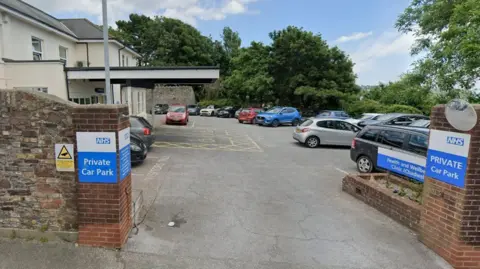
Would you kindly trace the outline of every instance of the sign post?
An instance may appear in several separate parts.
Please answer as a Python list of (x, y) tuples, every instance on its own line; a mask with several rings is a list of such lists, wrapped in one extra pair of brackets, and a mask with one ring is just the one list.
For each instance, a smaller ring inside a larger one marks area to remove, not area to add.
[(115, 132), (77, 132), (78, 169), (79, 183), (117, 183), (117, 156)]
[(467, 165), (467, 161), (470, 145), (470, 135), (462, 133), (435, 130), (431, 130), (430, 133), (429, 146), (427, 154), (427, 168), (426, 174), (427, 176), (452, 185), (463, 188), (465, 185), (465, 177)]

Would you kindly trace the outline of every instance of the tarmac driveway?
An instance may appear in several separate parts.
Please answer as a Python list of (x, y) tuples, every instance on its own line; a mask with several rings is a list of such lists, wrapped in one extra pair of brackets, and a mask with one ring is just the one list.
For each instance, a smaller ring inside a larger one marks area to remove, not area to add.
[[(53, 243), (42, 244), (15, 240), (0, 240), (0, 268), (71, 269), (81, 268), (176, 269), (300, 269), (313, 268), (354, 269), (427, 269), (452, 268), (421, 244), (409, 230), (380, 213), (341, 191), (341, 180), (344, 174), (355, 170), (354, 162), (350, 162), (348, 148), (326, 148), (308, 149), (294, 142), (291, 137), (292, 127), (271, 128), (240, 124), (234, 119), (192, 117), (189, 126), (160, 126), (156, 131), (157, 141), (144, 164), (133, 168), (133, 187), (144, 199), (144, 207), (136, 212), (140, 217), (139, 230), (135, 229), (124, 250), (114, 251)], [(172, 221), (176, 224), (173, 228), (166, 225)]]

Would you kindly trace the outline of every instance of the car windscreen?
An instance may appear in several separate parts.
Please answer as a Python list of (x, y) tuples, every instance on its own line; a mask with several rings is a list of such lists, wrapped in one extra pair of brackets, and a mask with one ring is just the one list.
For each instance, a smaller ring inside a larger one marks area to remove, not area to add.
[(418, 120), (413, 122), (408, 126), (415, 127), (426, 127), (430, 122), (430, 120)]
[(272, 113), (276, 114), (281, 112), (282, 110), (282, 108), (273, 108), (275, 109), (268, 110), (267, 113)]
[(301, 126), (310, 126), (313, 122), (313, 121), (309, 119), (310, 120), (307, 120), (300, 125)]
[(185, 111), (185, 107), (183, 106), (172, 106), (170, 107), (169, 107), (168, 111), (173, 112), (180, 113), (184, 113)]
[(396, 114), (384, 114), (386, 115), (382, 115), (377, 118), (376, 119), (376, 120), (381, 121), (387, 121), (396, 117), (398, 117), (398, 115)]

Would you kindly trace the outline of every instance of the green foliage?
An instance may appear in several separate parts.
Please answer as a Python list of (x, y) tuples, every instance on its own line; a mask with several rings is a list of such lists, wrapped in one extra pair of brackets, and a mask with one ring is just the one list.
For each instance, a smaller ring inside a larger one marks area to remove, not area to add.
[(414, 107), (405, 105), (392, 105), (388, 106), (385, 106), (385, 107), (382, 112), (385, 113), (396, 113), (394, 112), (403, 113), (422, 114), (422, 112), (418, 109)]
[(49, 241), (48, 238), (44, 237), (42, 237), (38, 240), (42, 243), (47, 243)]
[(368, 99), (362, 99), (364, 100), (360, 100), (345, 104), (345, 109), (348, 114), (355, 117), (359, 116), (363, 113), (382, 113), (386, 110), (385, 109), (384, 105), (383, 105), (377, 101), (372, 100)]
[(478, 0), (412, 0), (411, 5), (399, 16), (396, 26), (401, 32), (414, 34), (416, 38), (416, 43), (412, 50), (412, 54), (426, 53), (425, 57), (416, 63), (416, 70), (425, 75), (424, 83), (431, 89), (440, 91), (447, 96), (446, 99), (456, 98), (461, 90), (469, 90), (473, 88), (475, 83), (480, 78), (480, 4)]
[(203, 100), (198, 103), (201, 107), (205, 107), (209, 105), (214, 105), (222, 107), (227, 106), (233, 106), (237, 104), (232, 100), (228, 99), (217, 99), (215, 100)]

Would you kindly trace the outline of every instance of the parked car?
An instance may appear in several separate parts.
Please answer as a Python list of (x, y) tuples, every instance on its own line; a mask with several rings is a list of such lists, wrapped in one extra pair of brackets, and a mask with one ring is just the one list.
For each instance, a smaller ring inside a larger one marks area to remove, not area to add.
[(374, 120), (373, 119), (361, 121), (358, 124), (358, 126), (363, 127), (369, 125), (377, 124), (388, 125), (395, 125), (406, 126), (412, 123), (413, 121), (421, 119), (429, 119), (429, 117), (424, 115), (417, 114), (399, 113), (388, 113), (390, 114), (385, 114), (378, 117)]
[(156, 104), (154, 107), (154, 113), (157, 114), (166, 114), (168, 110), (168, 104)]
[(428, 145), (429, 129), (387, 125), (369, 125), (359, 132), (352, 142), (350, 153), (350, 157), (352, 161), (356, 162), (358, 171), (362, 173), (369, 173), (377, 169), (377, 162), (378, 148), (380, 147), (396, 151), (405, 152), (418, 156), (426, 157)]
[(168, 112), (166, 116), (166, 124), (178, 124), (187, 125), (187, 124), (189, 120), (189, 114), (186, 105), (180, 104), (170, 105)]
[(139, 137), (143, 141), (147, 148), (150, 148), (152, 144), (153, 144), (155, 140), (155, 136), (153, 134), (153, 127), (145, 118), (137, 116), (130, 116), (130, 130), (131, 134), (134, 134)]
[(351, 117), (344, 111), (336, 110), (323, 110), (318, 113), (316, 117), (319, 118), (327, 117), (332, 118), (347, 119)]
[(187, 107), (189, 115), (199, 115), (200, 113), (200, 107), (197, 105), (188, 105)]
[(320, 145), (327, 145), (350, 146), (352, 142), (352, 140), (361, 129), (358, 127), (342, 119), (330, 118), (311, 118), (313, 119), (308, 119), (299, 126), (296, 127), (293, 133), (293, 138), (299, 142), (310, 148), (314, 148)]
[(244, 108), (239, 108), (239, 109), (235, 111), (235, 118), (237, 118), (238, 120), (239, 115), (243, 109)]
[(238, 122), (241, 123), (247, 122), (253, 124), (257, 123), (256, 122), (256, 118), (257, 114), (262, 113), (263, 113), (263, 109), (261, 108), (244, 108), (240, 113), (238, 117)]
[(131, 163), (134, 164), (138, 164), (143, 162), (146, 158), (148, 153), (148, 149), (147, 147), (141, 138), (137, 135), (131, 132), (130, 137), (130, 147)]
[(214, 105), (210, 105), (200, 110), (200, 116), (215, 116), (219, 108), (218, 106)]
[(377, 113), (363, 113), (360, 117), (356, 118), (350, 118), (345, 120), (349, 122), (349, 123), (356, 124), (357, 124), (362, 121), (369, 120), (375, 120), (383, 114)]
[(227, 106), (222, 108), (217, 111), (217, 117), (226, 118), (233, 118), (235, 116), (235, 112), (237, 109), (237, 107)]
[(282, 107), (276, 108), (258, 114), (255, 120), (258, 125), (263, 125), (277, 127), (280, 125), (290, 124), (294, 126), (298, 125), (301, 121), (301, 116), (299, 112), (295, 108), (291, 107)]
[(419, 120), (414, 121), (410, 124), (407, 126), (411, 127), (428, 128), (430, 127), (430, 120), (423, 119), (419, 119)]

